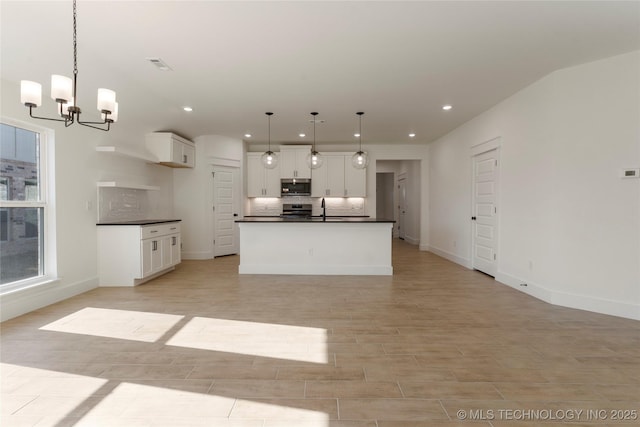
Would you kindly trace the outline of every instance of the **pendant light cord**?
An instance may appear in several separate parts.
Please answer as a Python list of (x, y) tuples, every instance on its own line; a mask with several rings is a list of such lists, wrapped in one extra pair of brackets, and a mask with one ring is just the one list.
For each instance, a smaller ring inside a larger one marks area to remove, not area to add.
[(270, 145), (270, 124), (271, 116), (272, 115), (268, 114), (268, 151), (271, 152)]
[(311, 114), (313, 117), (313, 134), (314, 132), (313, 143), (312, 152), (315, 152), (316, 150), (316, 116), (319, 114), (316, 112), (312, 112)]
[(359, 114), (359, 151), (362, 152), (362, 130), (361, 132), (362, 126), (361, 120), (362, 118), (362, 114)]

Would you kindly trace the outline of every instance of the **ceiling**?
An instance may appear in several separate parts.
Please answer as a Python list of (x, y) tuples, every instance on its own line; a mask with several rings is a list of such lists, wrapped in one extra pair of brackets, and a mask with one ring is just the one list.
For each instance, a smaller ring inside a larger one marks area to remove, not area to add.
[[(326, 122), (316, 125), (316, 142), (354, 144), (358, 123), (357, 111), (363, 111), (363, 143), (428, 143), (554, 70), (640, 49), (640, 2), (636, 1), (430, 2), (370, 1), (256, 1), (102, 1), (78, 0), (78, 35), (79, 103), (86, 119), (99, 117), (95, 107), (97, 87), (106, 87), (117, 91), (120, 118), (110, 136), (125, 140), (152, 131), (170, 130), (191, 138), (207, 134), (225, 135), (255, 142), (267, 141), (267, 111), (272, 111), (271, 143), (313, 141), (310, 111)], [(38, 113), (54, 112), (53, 101), (48, 97), (50, 74), (72, 75), (72, 1), (0, 1), (2, 78), (9, 81), (34, 80), (43, 84), (43, 104)], [(167, 72), (159, 71), (145, 59), (158, 56), (173, 69)], [(190, 114), (181, 110), (185, 104), (194, 108)], [(446, 103), (454, 106), (449, 112), (441, 109)], [(297, 137), (301, 131), (309, 135), (304, 139)]]

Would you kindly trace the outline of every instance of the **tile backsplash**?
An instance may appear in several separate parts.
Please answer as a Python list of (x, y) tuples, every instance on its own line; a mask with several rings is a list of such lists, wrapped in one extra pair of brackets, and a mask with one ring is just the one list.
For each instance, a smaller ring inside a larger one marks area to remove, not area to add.
[(98, 222), (123, 221), (145, 219), (149, 218), (150, 206), (147, 190), (134, 189), (117, 187), (107, 187), (105, 188), (100, 188), (98, 194)]
[[(321, 204), (321, 198), (301, 197), (273, 198), (250, 198), (248, 202), (248, 209), (247, 216), (279, 216), (282, 212), (282, 207), (283, 203), (292, 204), (312, 204), (312, 215), (321, 215), (322, 211)], [(364, 198), (325, 198), (325, 202), (327, 215), (338, 216), (360, 216), (365, 215), (364, 202)]]

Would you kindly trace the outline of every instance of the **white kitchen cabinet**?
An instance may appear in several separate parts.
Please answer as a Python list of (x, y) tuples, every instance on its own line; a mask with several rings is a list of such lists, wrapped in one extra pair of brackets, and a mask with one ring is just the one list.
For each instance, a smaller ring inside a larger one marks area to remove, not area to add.
[(346, 155), (343, 153), (326, 153), (323, 165), (319, 168), (312, 171), (312, 197), (366, 197), (366, 169), (354, 169), (351, 163), (351, 154)]
[(324, 160), (323, 165), (319, 168), (312, 170), (312, 197), (344, 197), (345, 185), (344, 176), (345, 160), (344, 155), (340, 154), (326, 154)]
[(280, 172), (280, 177), (285, 179), (294, 178), (311, 178), (311, 170), (307, 164), (307, 156), (311, 150), (311, 146), (280, 146), (279, 160)]
[(180, 222), (167, 222), (147, 225), (98, 225), (98, 270), (100, 286), (135, 286), (174, 269), (177, 264), (181, 262), (180, 247)]
[(366, 197), (366, 169), (357, 169), (352, 166), (351, 161), (351, 155), (344, 157), (345, 162), (344, 175), (344, 197)]
[(280, 197), (280, 171), (278, 166), (272, 169), (265, 168), (261, 160), (262, 153), (247, 153), (247, 197)]
[(195, 167), (195, 144), (191, 141), (170, 132), (154, 132), (146, 135), (146, 148), (157, 157), (160, 164), (171, 167), (182, 168), (191, 168)]

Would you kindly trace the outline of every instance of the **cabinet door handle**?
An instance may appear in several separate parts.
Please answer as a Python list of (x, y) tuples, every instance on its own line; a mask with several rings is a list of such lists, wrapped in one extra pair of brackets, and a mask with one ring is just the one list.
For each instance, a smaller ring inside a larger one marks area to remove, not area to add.
[(170, 230), (175, 230), (178, 228), (176, 227), (171, 227)]
[(154, 233), (157, 233), (159, 231), (157, 230), (152, 230), (151, 229), (150, 234)]
[(174, 237), (172, 237), (172, 246), (175, 246), (177, 243), (177, 239), (174, 235)]
[(187, 155), (183, 155), (183, 163), (187, 163)]
[(344, 189), (344, 195), (347, 196), (347, 189)]
[(152, 242), (153, 244), (152, 250), (155, 251), (158, 249), (157, 241), (154, 241)]

